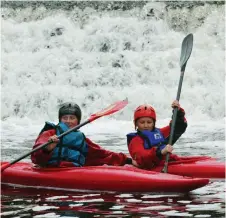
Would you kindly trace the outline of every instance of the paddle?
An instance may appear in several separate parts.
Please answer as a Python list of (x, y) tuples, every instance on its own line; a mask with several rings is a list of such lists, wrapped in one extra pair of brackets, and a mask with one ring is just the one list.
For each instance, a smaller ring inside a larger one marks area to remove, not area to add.
[[(188, 60), (191, 54), (193, 45), (193, 34), (188, 34), (184, 39), (182, 43), (181, 54), (180, 59), (180, 63), (181, 71), (179, 83), (176, 100), (178, 100), (179, 102), (181, 91), (182, 85), (185, 68)], [(171, 128), (169, 141), (168, 144), (172, 145), (173, 137), (175, 126), (178, 109), (179, 108), (174, 108), (173, 111), (173, 116)], [(162, 172), (167, 173), (168, 169), (169, 155), (171, 154), (167, 153), (165, 162), (164, 167), (162, 170)]]
[[(117, 102), (102, 110), (96, 113), (91, 115), (89, 119), (82, 123), (74, 127), (59, 135), (58, 138), (59, 139), (73, 131), (76, 130), (85, 125), (103, 116), (109, 115), (114, 113), (120, 110), (125, 107), (128, 103), (128, 101), (127, 99), (122, 101), (117, 101)], [(31, 151), (27, 153), (15, 160), (6, 164), (1, 167), (1, 172), (5, 171), (4, 170), (12, 165), (17, 162), (35, 152), (39, 150), (52, 143), (52, 141), (50, 141), (37, 147)]]

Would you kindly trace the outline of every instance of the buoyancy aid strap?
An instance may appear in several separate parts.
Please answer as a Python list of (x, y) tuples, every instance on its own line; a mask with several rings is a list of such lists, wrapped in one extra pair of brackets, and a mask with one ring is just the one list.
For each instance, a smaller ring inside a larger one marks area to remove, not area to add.
[[(151, 145), (151, 143), (148, 137), (149, 136), (147, 136), (143, 134), (142, 133), (142, 132), (138, 130), (137, 133), (144, 141), (144, 147), (147, 149), (153, 147), (153, 145)], [(145, 142), (149, 143), (148, 144), (148, 147), (145, 146)]]

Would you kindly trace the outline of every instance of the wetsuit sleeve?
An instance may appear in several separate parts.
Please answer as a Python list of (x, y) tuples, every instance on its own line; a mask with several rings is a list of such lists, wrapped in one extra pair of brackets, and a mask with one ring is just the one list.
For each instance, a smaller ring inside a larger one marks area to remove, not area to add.
[[(50, 158), (51, 158), (52, 152), (47, 151), (45, 148), (43, 148), (31, 154), (31, 159), (34, 164), (37, 164), (41, 166), (45, 166)], [(33, 149), (39, 146), (48, 142), (49, 137), (54, 135), (55, 133), (56, 135), (55, 130), (47, 130), (49, 131), (45, 131), (39, 135), (34, 144)]]
[[(185, 117), (185, 112), (183, 108), (180, 108), (180, 110), (178, 110), (177, 117), (175, 125), (174, 133), (173, 138), (173, 144), (175, 143), (186, 130), (187, 126), (187, 121)], [(168, 144), (170, 133), (172, 122), (172, 120), (171, 120), (169, 125), (165, 127), (161, 128), (160, 129), (163, 135), (166, 140), (165, 143)]]
[(86, 159), (85, 166), (98, 166), (106, 164), (108, 165), (121, 166), (132, 162), (130, 158), (125, 155), (125, 154), (120, 152), (120, 153), (110, 151), (103, 148), (97, 144), (91, 141), (90, 139), (86, 138), (86, 141), (88, 145), (88, 153)]

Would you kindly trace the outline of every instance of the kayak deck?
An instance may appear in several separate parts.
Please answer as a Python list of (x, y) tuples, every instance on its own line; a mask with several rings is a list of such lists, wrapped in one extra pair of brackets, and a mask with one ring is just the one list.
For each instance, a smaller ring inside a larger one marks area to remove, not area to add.
[[(183, 160), (177, 161), (169, 162), (168, 169), (168, 173), (176, 175), (186, 176), (193, 177), (202, 178), (221, 179), (225, 179), (225, 164), (224, 162), (220, 162), (214, 159), (214, 158), (198, 156), (197, 157), (193, 156), (195, 157), (185, 157), (181, 159)], [(163, 169), (163, 165), (154, 168), (153, 171), (159, 172)]]
[[(17, 163), (4, 170), (2, 173), (1, 184), (10, 185), (21, 187), (29, 187), (46, 189), (50, 189), (74, 191), (90, 190), (97, 191), (131, 192), (188, 192), (206, 185), (210, 182), (208, 179), (195, 178), (185, 177), (177, 175), (159, 173), (159, 172), (148, 171), (129, 166), (95, 166), (76, 168), (77, 167), (54, 168), (43, 168), (33, 167), (33, 163)], [(6, 162), (2, 162), (1, 165), (6, 164)]]

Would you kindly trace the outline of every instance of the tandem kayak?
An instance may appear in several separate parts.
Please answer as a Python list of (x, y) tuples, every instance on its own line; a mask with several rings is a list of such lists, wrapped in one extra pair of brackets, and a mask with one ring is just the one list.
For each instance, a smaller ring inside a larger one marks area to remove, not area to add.
[[(129, 166), (93, 166), (77, 168), (76, 167), (54, 168), (42, 168), (36, 167), (31, 163), (21, 163), (17, 163), (11, 166), (2, 172), (1, 179), (1, 184), (17, 187), (44, 189), (49, 189), (71, 191), (102, 191), (125, 192), (129, 193), (136, 192), (174, 192), (178, 192), (182, 193), (191, 191), (209, 184), (209, 179), (199, 178), (193, 178), (144, 170)], [(1, 165), (8, 163), (6, 162), (1, 162)]]
[[(201, 178), (220, 179), (225, 179), (225, 163), (223, 162), (217, 161), (216, 159), (206, 156), (192, 156), (190, 157), (180, 157), (181, 161), (177, 161), (169, 162), (168, 167), (168, 173), (177, 175), (193, 177)], [(163, 166), (164, 165), (153, 168), (152, 171), (161, 172), (162, 168), (163, 170)]]

